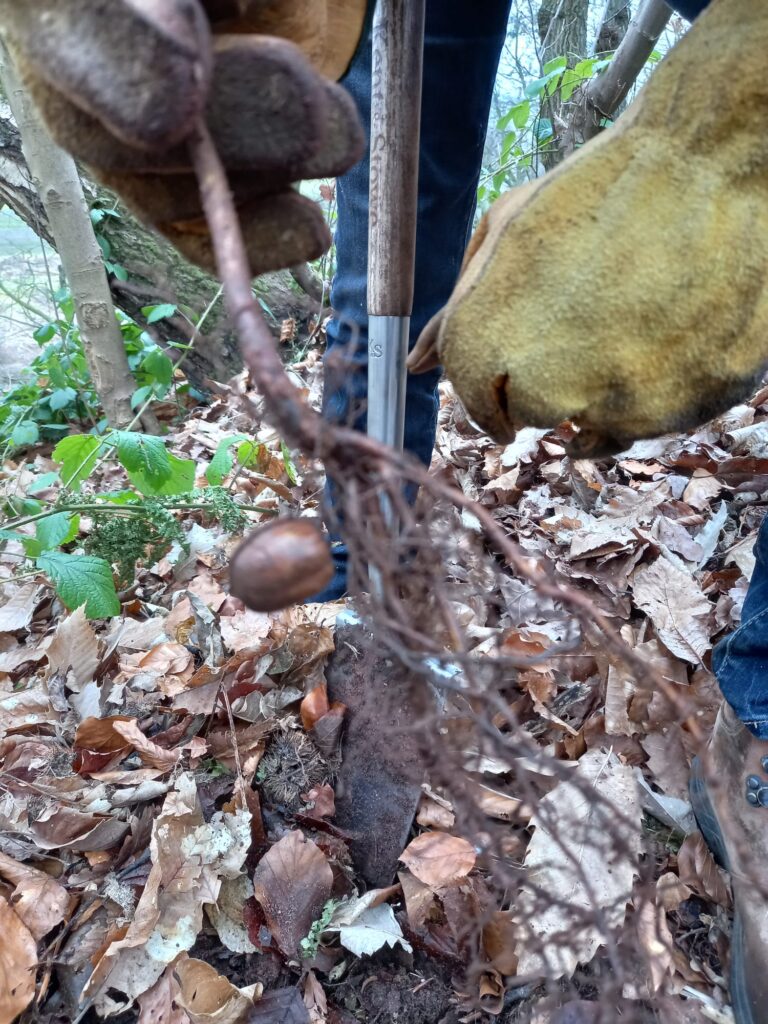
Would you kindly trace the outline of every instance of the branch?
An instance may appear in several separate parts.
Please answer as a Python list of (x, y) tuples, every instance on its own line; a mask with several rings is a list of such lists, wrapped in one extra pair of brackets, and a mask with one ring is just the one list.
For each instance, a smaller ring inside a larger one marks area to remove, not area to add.
[(308, 264), (306, 263), (290, 268), (290, 274), (293, 279), (312, 300), (323, 304), (325, 297), (325, 292), (322, 280), (316, 275)]
[(562, 151), (565, 156), (582, 145), (600, 132), (603, 120), (610, 117), (625, 99), (657, 43), (671, 16), (672, 10), (664, 0), (645, 0), (631, 23), (611, 63), (601, 75), (591, 80), (586, 87), (577, 90), (573, 98), (573, 111), (568, 128), (562, 138)]

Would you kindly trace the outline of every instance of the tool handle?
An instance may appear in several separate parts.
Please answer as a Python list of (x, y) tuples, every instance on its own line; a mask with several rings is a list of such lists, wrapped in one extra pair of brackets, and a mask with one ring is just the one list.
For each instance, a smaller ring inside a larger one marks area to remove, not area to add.
[(425, 0), (378, 0), (373, 23), (368, 274), (368, 313), (377, 316), (409, 316), (412, 310), (417, 216), (417, 200), (425, 5)]

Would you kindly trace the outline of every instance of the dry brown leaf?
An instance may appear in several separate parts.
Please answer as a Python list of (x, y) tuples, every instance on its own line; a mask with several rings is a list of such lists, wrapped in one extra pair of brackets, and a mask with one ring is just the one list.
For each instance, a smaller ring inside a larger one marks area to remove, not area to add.
[(162, 747), (144, 735), (135, 720), (114, 722), (113, 729), (128, 742), (139, 755), (142, 763), (164, 771), (170, 771), (178, 764), (181, 754), (181, 749), (168, 750)]
[(479, 1003), (485, 1013), (495, 1016), (499, 1015), (504, 1008), (505, 988), (502, 977), (497, 970), (484, 970), (480, 976), (478, 991), (478, 997)]
[(425, 828), (432, 828), (442, 830), (450, 830), (455, 825), (455, 816), (452, 810), (425, 794), (421, 798), (416, 820), (418, 824)]
[(32, 1000), (35, 992), (35, 973), (38, 961), (37, 956), (36, 942), (29, 930), (11, 908), (4, 898), (0, 895), (0, 934), (2, 938), (0, 945), (0, 1024), (11, 1024), (19, 1014), (23, 1012)]
[(192, 1024), (190, 1018), (184, 1009), (178, 1004), (179, 986), (173, 974), (173, 967), (169, 967), (152, 987), (138, 997), (138, 1004), (140, 1009), (137, 1024)]
[(70, 688), (76, 692), (93, 679), (100, 659), (99, 644), (93, 628), (86, 618), (84, 605), (61, 620), (47, 652), (48, 661), (52, 669), (67, 674), (71, 668), (72, 674), (69, 678)]
[(333, 872), (325, 856), (319, 848), (299, 831), (291, 831), (270, 849), (257, 865), (253, 878), (255, 897), (260, 904), (276, 942), (286, 956), (294, 957), (298, 955), (300, 942), (307, 936), (314, 920), (319, 917), (324, 905), (330, 897), (333, 885)]
[(406, 911), (410, 927), (417, 932), (422, 930), (430, 913), (437, 903), (437, 897), (432, 888), (426, 885), (408, 871), (398, 872), (398, 877), (406, 904)]
[(70, 898), (65, 888), (44, 872), (20, 863), (0, 852), (0, 875), (16, 887), (10, 899), (11, 906), (16, 914), (27, 927), (35, 940), (39, 941), (66, 917), (70, 903)]
[[(106, 1015), (129, 1005), (140, 995), (154, 986), (169, 962), (193, 946), (202, 925), (204, 904), (216, 903), (221, 879), (238, 877), (251, 842), (250, 813), (242, 811), (231, 814), (216, 811), (209, 822), (204, 822), (193, 775), (185, 772), (176, 780), (175, 789), (167, 795), (153, 827), (150, 848), (152, 867), (132, 920), (125, 933), (103, 949), (86, 986), (85, 997), (92, 998), (100, 1013)], [(116, 994), (124, 994), (124, 1000), (118, 1002)]]
[(649, 733), (641, 739), (641, 744), (649, 756), (648, 766), (653, 780), (665, 795), (675, 797), (682, 800), (688, 800), (689, 765), (686, 757), (681, 735), (681, 726), (674, 722), (667, 727), (662, 727), (661, 731)]
[(273, 625), (273, 619), (267, 614), (248, 609), (236, 612), (230, 616), (222, 616), (219, 621), (222, 640), (224, 644), (230, 651), (237, 652), (259, 648), (260, 644), (269, 634)]
[(673, 957), (674, 941), (669, 929), (664, 909), (645, 899), (638, 912), (636, 925), (640, 946), (646, 953), (645, 959), (649, 977), (645, 980), (651, 992), (631, 993), (632, 998), (645, 998), (659, 991), (673, 967)]
[(511, 913), (502, 911), (495, 911), (483, 927), (483, 946), (488, 960), (493, 968), (503, 976), (513, 976), (517, 973), (518, 961), (516, 953), (517, 929)]
[(37, 729), (42, 726), (58, 724), (61, 715), (53, 709), (49, 695), (41, 686), (33, 688), (5, 695), (0, 700), (0, 739), (7, 735)]
[(325, 683), (321, 683), (309, 692), (303, 699), (300, 706), (300, 713), (303, 727), (308, 733), (329, 710), (329, 705), (327, 693), (327, 687)]
[(668, 912), (676, 911), (681, 903), (693, 895), (693, 890), (683, 882), (677, 875), (670, 871), (660, 876), (656, 884), (656, 902)]
[(712, 612), (712, 606), (694, 579), (687, 573), (675, 567), (667, 559), (659, 557), (652, 564), (638, 568), (633, 576), (633, 590), (635, 603), (649, 616), (659, 637), (670, 651), (685, 660), (698, 665), (711, 646), (709, 625)]
[(731, 898), (724, 874), (717, 865), (701, 833), (696, 832), (686, 837), (678, 853), (678, 867), (680, 880), (701, 896), (727, 908), (731, 905)]
[(475, 849), (470, 842), (465, 839), (439, 832), (427, 832), (415, 838), (406, 848), (399, 859), (407, 866), (414, 876), (427, 885), (437, 888), (448, 885), (469, 874), (475, 865), (476, 859)]
[(206, 962), (183, 956), (175, 963), (173, 970), (179, 985), (177, 1001), (186, 1011), (192, 1024), (239, 1024), (263, 992), (263, 985), (256, 983), (245, 989), (238, 989)]
[[(41, 588), (35, 584), (26, 584), (13, 591), (9, 597), (4, 596), (0, 604), (0, 633), (9, 632), (15, 632), (26, 628), (32, 619)], [(6, 584), (6, 593), (11, 590), (10, 584)]]
[(599, 908), (604, 923), (613, 930), (622, 924), (631, 894), (640, 846), (640, 808), (632, 769), (622, 764), (614, 754), (592, 749), (581, 756), (577, 769), (542, 799), (532, 822), (536, 829), (527, 850), (525, 864), (528, 874), (517, 903), (520, 926), (518, 947), (520, 975), (571, 976), (578, 963), (588, 963), (606, 938), (596, 919), (589, 917), (591, 908)]

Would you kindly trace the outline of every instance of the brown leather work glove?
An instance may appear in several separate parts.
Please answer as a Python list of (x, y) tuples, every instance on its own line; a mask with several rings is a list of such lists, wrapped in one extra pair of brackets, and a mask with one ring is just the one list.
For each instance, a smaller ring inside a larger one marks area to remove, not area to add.
[(491, 209), (472, 241), (458, 285), (446, 308), (427, 325), (408, 362), (415, 373), (441, 362), (465, 405), (480, 426), (499, 440), (510, 440), (521, 426), (553, 427), (568, 419), (579, 429), (571, 450), (584, 454), (620, 451), (636, 438), (686, 430), (741, 401), (759, 381), (768, 363), (768, 89), (764, 68), (768, 42), (768, 4), (745, 0), (714, 0), (655, 72), (617, 125), (589, 142), (547, 175), (504, 195)]
[(321, 210), (290, 187), (297, 180), (340, 175), (361, 158), (365, 140), (352, 99), (333, 80), (345, 72), (363, 31), (369, 0), (0, 0), (0, 31), (6, 36), (19, 70), (54, 139), (88, 167), (94, 177), (119, 194), (140, 217), (162, 232), (187, 258), (213, 271), (213, 252), (185, 142), (202, 113), (229, 174), (254, 276), (321, 256), (331, 241)]

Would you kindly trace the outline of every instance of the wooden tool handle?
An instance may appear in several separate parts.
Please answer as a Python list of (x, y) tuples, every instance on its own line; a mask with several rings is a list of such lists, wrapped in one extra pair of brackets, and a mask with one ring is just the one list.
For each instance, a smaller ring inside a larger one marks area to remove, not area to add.
[(379, 0), (374, 17), (373, 34), (370, 177), (368, 314), (380, 316), (409, 316), (412, 310), (417, 214), (417, 201), (425, 0)]

